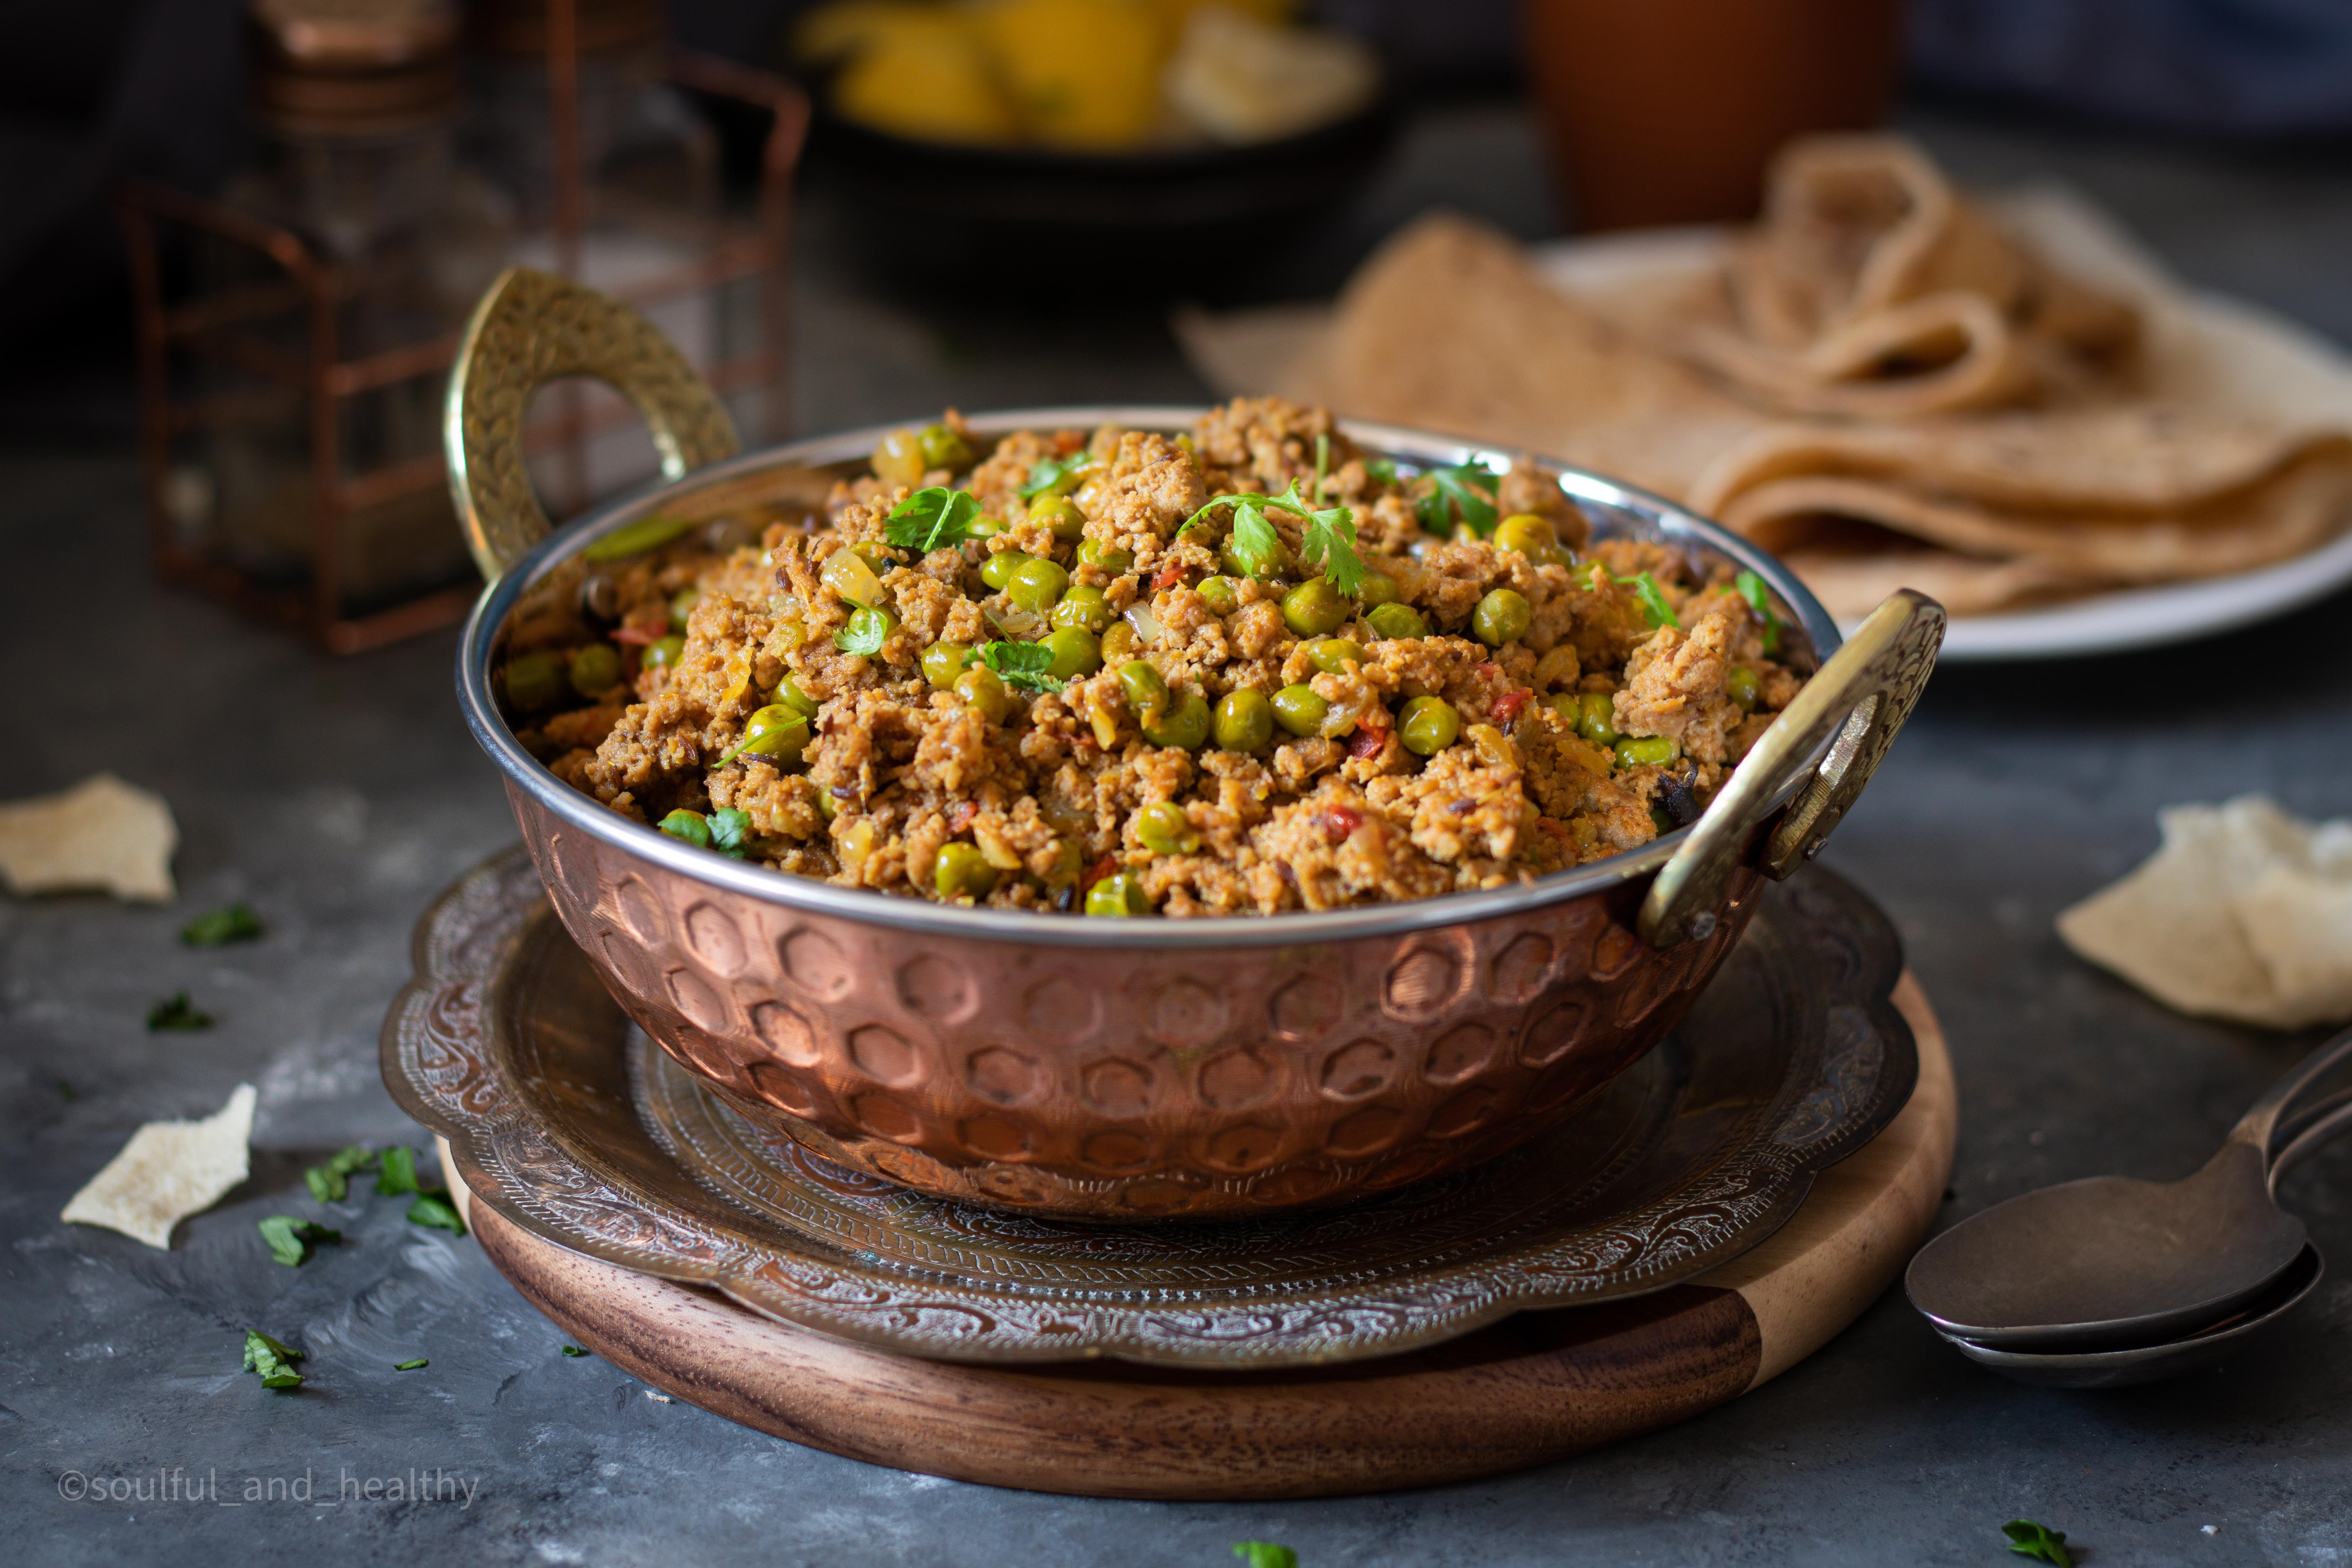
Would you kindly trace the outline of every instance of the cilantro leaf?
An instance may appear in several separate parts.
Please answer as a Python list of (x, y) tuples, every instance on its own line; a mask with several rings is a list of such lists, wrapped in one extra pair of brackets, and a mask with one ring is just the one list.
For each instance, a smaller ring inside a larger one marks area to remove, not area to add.
[(1360, 589), (1367, 570), (1355, 547), (1357, 532), (1350, 510), (1343, 506), (1309, 511), (1301, 546), (1301, 555), (1307, 563), (1321, 563), (1331, 584), (1342, 594), (1353, 596)]
[(215, 909), (198, 916), (180, 931), (180, 941), (185, 945), (201, 947), (218, 946), (236, 942), (255, 940), (263, 934), (263, 927), (255, 912), (246, 904), (234, 903)]
[(348, 1193), (348, 1178), (352, 1173), (373, 1165), (377, 1159), (375, 1152), (362, 1146), (353, 1145), (333, 1154), (324, 1165), (307, 1168), (304, 1173), (306, 1184), (315, 1198), (321, 1203), (344, 1201)]
[(152, 1005), (146, 1018), (149, 1031), (192, 1031), (208, 1029), (215, 1026), (215, 1019), (193, 1005), (186, 992), (183, 991)]
[(1764, 629), (1761, 637), (1762, 651), (1769, 657), (1777, 653), (1780, 647), (1782, 622), (1770, 606), (1765, 584), (1759, 575), (1751, 570), (1743, 570), (1737, 574), (1735, 584), (1738, 591), (1764, 623)]
[(565, 1344), (561, 1347), (562, 1353), (568, 1358), (579, 1358), (587, 1357), (590, 1353), (581, 1347), (569, 1344)]
[(1415, 503), (1416, 513), (1425, 531), (1449, 532), (1455, 516), (1482, 536), (1491, 533), (1500, 520), (1495, 499), (1499, 477), (1478, 462), (1430, 470), (1427, 476), (1433, 481), (1433, 491)]
[(447, 1202), (446, 1189), (436, 1189), (436, 1193), (420, 1195), (413, 1202), (405, 1216), (410, 1223), (434, 1228), (444, 1229), (462, 1237), (466, 1232), (464, 1222), (454, 1207)]
[(981, 514), (979, 500), (967, 491), (932, 486), (913, 493), (892, 509), (886, 523), (886, 535), (891, 544), (925, 552), (958, 545), (971, 537), (971, 525)]
[(1279, 564), (1285, 547), (1266, 514), (1267, 501), (1263, 498), (1236, 495), (1234, 499), (1232, 536), (1234, 553), (1250, 577), (1269, 575)]
[(381, 1151), (380, 1164), (373, 1189), (379, 1195), (422, 1193), (425, 1189), (419, 1185), (415, 1167), (415, 1153), (413, 1148), (405, 1146), (393, 1146)]
[(2016, 1520), (2002, 1525), (2003, 1533), (2009, 1538), (2007, 1549), (2011, 1552), (2054, 1565), (2058, 1568), (2073, 1568), (2074, 1559), (2064, 1546), (2066, 1537), (2063, 1531), (2054, 1531), (2035, 1521)]
[(710, 814), (708, 820), (711, 837), (711, 847), (714, 850), (738, 859), (745, 858), (748, 851), (747, 840), (751, 831), (751, 818), (747, 813), (734, 809), (724, 809)]
[(1244, 1561), (1249, 1568), (1297, 1568), (1297, 1556), (1295, 1550), (1284, 1545), (1263, 1542), (1247, 1542), (1234, 1544), (1232, 1549), (1234, 1555)]
[(984, 644), (977, 650), (982, 662), (1006, 684), (1032, 690), (1061, 692), (1066, 683), (1047, 673), (1053, 661), (1053, 651), (1044, 644), (998, 640)]
[(425, 1368), (430, 1364), (426, 1358), (418, 1358), (394, 1364), (392, 1370), (403, 1372)]
[(257, 1228), (268, 1246), (276, 1262), (289, 1267), (298, 1267), (308, 1260), (312, 1246), (322, 1243), (341, 1244), (341, 1232), (292, 1215), (278, 1215), (267, 1217), (257, 1222)]
[(1613, 582), (1633, 586), (1643, 606), (1648, 624), (1654, 627), (1674, 626), (1679, 628), (1679, 620), (1654, 575), (1646, 571), (1635, 574), (1613, 577)]
[(1368, 473), (1378, 481), (1392, 485), (1399, 481), (1399, 473), (1395, 462), (1385, 458), (1371, 458), (1365, 461), (1364, 466)]
[(279, 1390), (297, 1388), (304, 1380), (302, 1374), (293, 1370), (292, 1363), (304, 1358), (304, 1352), (294, 1350), (258, 1331), (248, 1329), (246, 1335), (242, 1370), (259, 1373), (264, 1387)]
[(1066, 458), (1045, 458), (1032, 465), (1027, 483), (1015, 487), (1014, 493), (1027, 500), (1048, 490), (1076, 488), (1065, 482), (1093, 463), (1092, 454), (1083, 449)]

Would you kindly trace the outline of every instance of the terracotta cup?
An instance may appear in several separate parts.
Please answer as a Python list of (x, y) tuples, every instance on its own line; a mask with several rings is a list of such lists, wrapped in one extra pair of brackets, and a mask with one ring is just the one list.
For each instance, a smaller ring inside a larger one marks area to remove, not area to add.
[(1784, 142), (1805, 132), (1864, 129), (1884, 121), (1893, 100), (1901, 58), (1902, 0), (1523, 0), (1526, 70), (1538, 100), (1553, 166), (1566, 205), (1586, 230), (1747, 219), (1759, 211), (1765, 164)]

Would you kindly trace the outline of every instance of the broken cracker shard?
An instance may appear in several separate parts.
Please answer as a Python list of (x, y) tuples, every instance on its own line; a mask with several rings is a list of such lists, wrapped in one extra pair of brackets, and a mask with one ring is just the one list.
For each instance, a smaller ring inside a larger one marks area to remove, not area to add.
[(169, 864), (178, 838), (170, 807), (160, 796), (102, 772), (63, 792), (0, 805), (0, 881), (17, 895), (97, 889), (126, 900), (168, 903), (177, 896)]
[(169, 1249), (172, 1229), (182, 1219), (206, 1209), (248, 1175), (248, 1148), (257, 1096), (252, 1085), (239, 1085), (221, 1110), (204, 1120), (150, 1122), (138, 1129), (120, 1152), (68, 1202), (60, 1217), (65, 1221), (107, 1226), (160, 1249)]

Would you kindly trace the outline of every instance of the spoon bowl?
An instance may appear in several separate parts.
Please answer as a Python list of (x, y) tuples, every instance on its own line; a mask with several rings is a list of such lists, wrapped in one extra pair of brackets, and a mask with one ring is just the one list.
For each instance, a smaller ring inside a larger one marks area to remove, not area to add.
[(2198, 1332), (2170, 1341), (2114, 1349), (2049, 1353), (1998, 1347), (1946, 1332), (1943, 1337), (1971, 1360), (2018, 1381), (2049, 1386), (2084, 1389), (2121, 1387), (2154, 1382), (2207, 1366), (2241, 1348), (2244, 1342), (2281, 1321), (2309, 1295), (2324, 1275), (2324, 1262), (2316, 1247), (2305, 1245), (2283, 1274), (2241, 1311)]

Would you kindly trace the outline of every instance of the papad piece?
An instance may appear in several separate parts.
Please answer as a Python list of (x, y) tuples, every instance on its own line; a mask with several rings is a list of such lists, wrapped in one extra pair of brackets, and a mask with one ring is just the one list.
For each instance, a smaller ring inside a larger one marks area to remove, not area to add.
[(2352, 1017), (2352, 823), (2305, 824), (2256, 794), (2215, 805), (2183, 805), (2158, 814), (2163, 843), (2158, 853), (2123, 879), (2060, 914), (2056, 929), (2075, 953), (2114, 972), (2177, 1011), (2289, 1030)]
[(0, 882), (20, 896), (54, 892), (100, 890), (130, 901), (169, 902), (177, 896), (170, 868), (178, 833), (169, 806), (159, 795), (128, 784), (110, 773), (99, 773), (64, 792), (0, 805)]
[(73, 1196), (61, 1214), (62, 1220), (110, 1227), (157, 1248), (168, 1250), (173, 1227), (181, 1220), (206, 1209), (246, 1179), (249, 1172), (249, 1142), (257, 1099), (253, 1085), (239, 1085), (221, 1110), (204, 1120), (150, 1122), (138, 1129), (116, 1157)]

